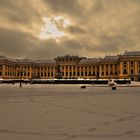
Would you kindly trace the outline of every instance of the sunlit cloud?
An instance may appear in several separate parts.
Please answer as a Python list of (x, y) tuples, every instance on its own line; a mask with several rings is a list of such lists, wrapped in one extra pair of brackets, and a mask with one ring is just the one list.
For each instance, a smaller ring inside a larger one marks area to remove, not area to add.
[(67, 33), (66, 33), (62, 30), (67, 27), (70, 23), (70, 21), (69, 20), (64, 18), (65, 17), (59, 16), (56, 16), (52, 17), (43, 17), (42, 19), (44, 23), (43, 27), (41, 28), (41, 32), (39, 36), (40, 39), (58, 39), (64, 36), (67, 36)]

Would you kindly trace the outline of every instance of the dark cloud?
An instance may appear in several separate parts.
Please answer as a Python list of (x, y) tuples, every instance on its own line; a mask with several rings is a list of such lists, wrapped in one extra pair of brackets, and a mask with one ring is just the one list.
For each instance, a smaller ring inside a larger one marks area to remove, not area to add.
[(7, 55), (13, 57), (17, 56), (18, 57), (27, 56), (28, 52), (29, 51), (31, 46), (33, 47), (32, 45), (34, 41), (34, 40), (29, 34), (21, 32), (16, 30), (8, 29), (1, 29), (0, 27), (0, 47), (1, 53), (6, 55), (7, 57)]
[(68, 14), (77, 15), (77, 14), (79, 15), (81, 11), (81, 9), (80, 4), (76, 1), (78, 0), (43, 0), (47, 7), (49, 6), (54, 13), (61, 14)]
[(86, 33), (86, 30), (83, 29), (78, 26), (68, 26), (67, 31), (72, 34), (81, 34), (82, 35)]

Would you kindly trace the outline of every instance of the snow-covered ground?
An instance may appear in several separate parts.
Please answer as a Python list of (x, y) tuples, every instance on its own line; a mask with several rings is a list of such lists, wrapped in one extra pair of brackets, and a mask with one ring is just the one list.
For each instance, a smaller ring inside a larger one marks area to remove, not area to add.
[(140, 103), (140, 87), (117, 87), (117, 90), (113, 90), (109, 87), (96, 87), (88, 85), (86, 89), (80, 89), (81, 85), (37, 85), (23, 84), (23, 88), (19, 88), (19, 84), (1, 84), (0, 87), (0, 140), (140, 140), (140, 108), (139, 110)]

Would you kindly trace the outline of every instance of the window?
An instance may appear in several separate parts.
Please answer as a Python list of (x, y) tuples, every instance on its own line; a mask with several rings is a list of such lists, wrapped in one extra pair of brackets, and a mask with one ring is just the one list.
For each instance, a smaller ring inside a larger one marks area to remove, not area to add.
[(115, 75), (117, 75), (117, 71), (115, 71)]
[(39, 71), (37, 75), (39, 78), (40, 74)]
[(81, 73), (77, 72), (77, 76), (80, 76), (80, 74)]
[(131, 74), (135, 73), (134, 72), (132, 68), (131, 70)]
[(50, 72), (48, 72), (48, 77), (50, 77)]
[(41, 73), (41, 77), (43, 77), (43, 73)]
[(113, 75), (113, 72), (111, 70), (110, 75)]
[(89, 76), (91, 76), (91, 72), (89, 72)]
[(46, 71), (44, 74), (45, 78), (46, 76)]
[(123, 74), (127, 74), (127, 70), (125, 69), (124, 68)]
[(133, 64), (133, 61), (131, 61), (131, 64)]

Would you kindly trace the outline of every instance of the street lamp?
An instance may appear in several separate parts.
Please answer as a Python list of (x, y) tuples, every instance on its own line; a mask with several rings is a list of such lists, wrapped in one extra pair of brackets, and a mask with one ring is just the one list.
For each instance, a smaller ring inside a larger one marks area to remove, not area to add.
[(20, 86), (19, 86), (21, 89), (22, 85), (22, 77), (24, 70), (22, 66), (20, 66), (19, 69), (20, 82)]

